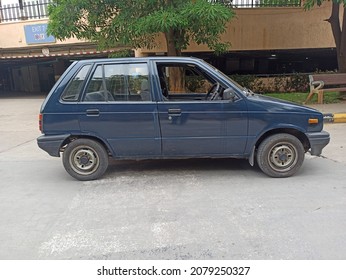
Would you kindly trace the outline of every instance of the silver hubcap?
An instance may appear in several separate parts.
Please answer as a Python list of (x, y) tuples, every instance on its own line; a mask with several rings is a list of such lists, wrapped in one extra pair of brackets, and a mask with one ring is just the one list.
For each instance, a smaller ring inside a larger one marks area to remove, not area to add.
[(270, 167), (276, 171), (283, 172), (290, 170), (296, 163), (297, 161), (297, 152), (296, 148), (292, 145), (288, 143), (277, 143), (271, 150), (268, 156)]
[(72, 152), (70, 158), (70, 164), (73, 170), (78, 173), (82, 175), (89, 175), (96, 171), (99, 165), (99, 162), (97, 154), (94, 150), (89, 147), (76, 147)]

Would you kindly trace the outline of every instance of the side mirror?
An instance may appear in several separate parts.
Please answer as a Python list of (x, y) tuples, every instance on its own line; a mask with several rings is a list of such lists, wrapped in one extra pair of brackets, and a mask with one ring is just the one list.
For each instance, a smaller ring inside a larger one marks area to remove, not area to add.
[(225, 100), (229, 100), (233, 102), (234, 101), (238, 98), (237, 97), (234, 90), (232, 88), (228, 88), (226, 89), (225, 89), (223, 93), (223, 98), (221, 99)]

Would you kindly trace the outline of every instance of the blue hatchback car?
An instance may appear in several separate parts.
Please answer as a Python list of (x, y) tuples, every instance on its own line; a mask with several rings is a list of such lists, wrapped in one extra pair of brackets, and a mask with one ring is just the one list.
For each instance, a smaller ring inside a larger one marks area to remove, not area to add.
[(79, 180), (93, 180), (101, 177), (107, 169), (109, 157), (120, 159), (204, 158), (202, 157), (221, 158), (227, 157), (248, 159), (252, 166), (256, 162), (263, 172), (272, 177), (287, 177), (296, 173), (302, 164), (307, 150), (313, 155), (320, 155), (322, 150), (330, 141), (329, 134), (323, 130), (323, 115), (316, 110), (256, 94), (242, 87), (212, 66), (200, 59), (180, 57), (148, 57), (144, 58), (108, 59), (86, 60), (75, 62), (67, 69), (52, 89), (43, 104), (40, 113), (40, 128), (43, 134), (37, 140), (40, 147), (52, 156), (59, 157), (61, 153), (64, 167), (69, 174)]

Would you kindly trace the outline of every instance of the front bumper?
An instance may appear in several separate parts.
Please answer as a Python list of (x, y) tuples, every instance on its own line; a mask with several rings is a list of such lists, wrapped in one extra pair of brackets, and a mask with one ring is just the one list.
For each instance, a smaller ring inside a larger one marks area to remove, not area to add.
[(51, 136), (43, 135), (37, 138), (37, 142), (39, 147), (45, 151), (50, 155), (56, 157), (60, 157), (60, 149), (62, 146), (64, 141), (69, 137), (70, 137), (70, 134), (66, 134), (64, 135), (53, 135)]
[(308, 138), (310, 143), (311, 151), (310, 150), (311, 155), (315, 155), (317, 156), (321, 155), (322, 151), (322, 150), (330, 141), (330, 137), (329, 133), (325, 131), (320, 131), (322, 132), (305, 133)]

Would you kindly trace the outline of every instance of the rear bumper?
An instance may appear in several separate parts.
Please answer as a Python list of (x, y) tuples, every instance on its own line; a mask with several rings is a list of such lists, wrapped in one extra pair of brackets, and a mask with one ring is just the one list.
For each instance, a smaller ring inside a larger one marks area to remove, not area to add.
[(310, 150), (311, 155), (315, 155), (318, 156), (322, 153), (322, 149), (330, 142), (330, 137), (329, 133), (325, 131), (320, 131), (322, 132), (306, 133), (306, 135), (308, 138), (310, 143), (311, 151)]
[(60, 149), (63, 144), (63, 143), (70, 135), (68, 134), (64, 134), (66, 135), (57, 135), (49, 136), (43, 135), (37, 138), (37, 142), (39, 147), (45, 151), (50, 155), (56, 157), (60, 157)]

